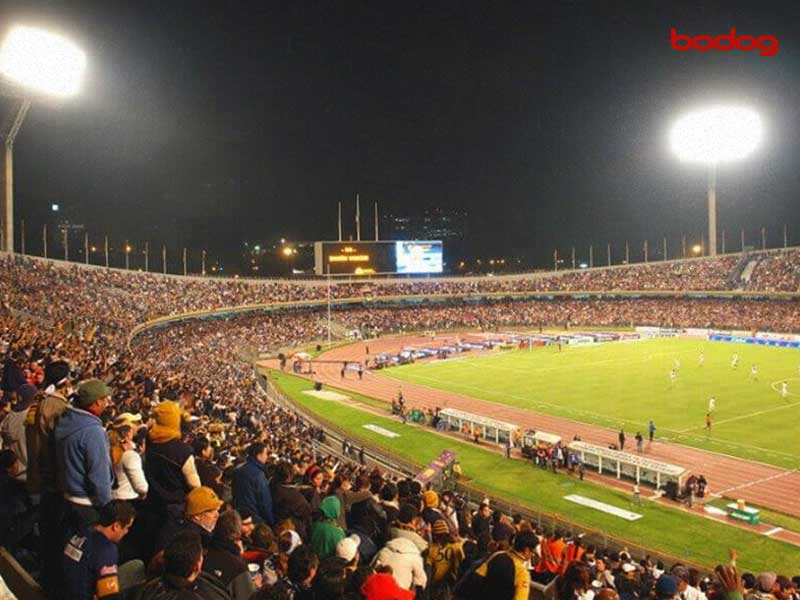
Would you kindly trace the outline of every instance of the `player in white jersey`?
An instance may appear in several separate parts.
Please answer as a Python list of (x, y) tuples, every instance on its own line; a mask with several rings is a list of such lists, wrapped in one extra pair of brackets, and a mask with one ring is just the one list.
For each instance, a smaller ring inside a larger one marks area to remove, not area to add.
[(705, 358), (704, 352), (701, 351), (698, 358), (698, 363), (701, 368), (704, 364)]
[(785, 399), (786, 398), (787, 398), (789, 394), (788, 387), (788, 383), (787, 381), (783, 381), (781, 385), (781, 397)]
[(758, 381), (758, 368), (756, 364), (751, 365), (750, 374), (750, 379), (754, 381)]
[(674, 368), (672, 368), (669, 374), (671, 386), (674, 386), (677, 380), (677, 372)]
[(731, 368), (735, 369), (738, 367), (739, 357), (738, 353), (734, 353), (732, 356), (731, 363)]
[(714, 412), (715, 408), (715, 404), (716, 402), (715, 397), (711, 396), (713, 397), (709, 398), (708, 405), (708, 414), (710, 414)]

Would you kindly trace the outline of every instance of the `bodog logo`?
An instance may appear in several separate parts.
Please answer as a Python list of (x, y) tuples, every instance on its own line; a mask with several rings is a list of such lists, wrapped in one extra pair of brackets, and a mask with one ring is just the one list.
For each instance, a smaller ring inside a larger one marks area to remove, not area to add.
[(693, 50), (702, 51), (716, 50), (723, 51), (729, 51), (735, 49), (742, 51), (759, 50), (761, 56), (773, 56), (778, 53), (779, 45), (778, 40), (775, 36), (765, 35), (757, 37), (745, 35), (737, 37), (735, 28), (731, 28), (730, 33), (716, 37), (701, 35), (694, 37), (677, 33), (675, 28), (671, 28), (670, 37), (671, 46), (674, 50), (681, 51)]

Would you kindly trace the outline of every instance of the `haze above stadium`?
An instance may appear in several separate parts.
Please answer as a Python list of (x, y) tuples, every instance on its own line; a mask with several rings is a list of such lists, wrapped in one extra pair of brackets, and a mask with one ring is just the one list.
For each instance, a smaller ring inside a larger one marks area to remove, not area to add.
[[(765, 142), (748, 160), (721, 169), (718, 190), (721, 228), (734, 240), (743, 226), (754, 244), (763, 225), (775, 246), (784, 224), (789, 224), (790, 243), (800, 243), (798, 188), (798, 27), (793, 3), (700, 5), (672, 3), (557, 3), (499, 8), (483, 3), (314, 5), (293, 3), (140, 2), (126, 7), (91, 2), (53, 3), (5, 2), (0, 21), (42, 24), (68, 34), (87, 52), (88, 68), (84, 90), (73, 103), (33, 106), (15, 148), (17, 216), (31, 223), (44, 220), (53, 203), (93, 232), (141, 242), (182, 244), (233, 261), (245, 241), (336, 238), (336, 203), (343, 200), (350, 211), (358, 191), (366, 221), (374, 201), (397, 213), (440, 206), (469, 212), (469, 254), (522, 257), (532, 266), (550, 265), (554, 247), (653, 242), (686, 234), (698, 241), (705, 228), (705, 169), (682, 164), (669, 152), (668, 129), (676, 116), (703, 103), (730, 101), (755, 107), (765, 122)], [(737, 33), (776, 36), (781, 42), (777, 56), (762, 56), (757, 52), (675, 52), (668, 41), (671, 27), (689, 35)], [(345, 235), (352, 230), (352, 213), (345, 212)]]

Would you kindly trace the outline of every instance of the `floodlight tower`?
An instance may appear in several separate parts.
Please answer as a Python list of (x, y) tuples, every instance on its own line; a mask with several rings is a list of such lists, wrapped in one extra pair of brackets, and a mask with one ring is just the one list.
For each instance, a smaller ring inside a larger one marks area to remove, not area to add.
[(705, 163), (708, 168), (708, 216), (709, 256), (717, 256), (716, 176), (718, 164), (742, 159), (751, 153), (760, 143), (763, 133), (761, 119), (755, 111), (745, 107), (721, 106), (714, 106), (684, 115), (674, 124), (670, 133), (670, 142), (673, 150), (682, 161)]
[(63, 37), (41, 29), (24, 26), (15, 26), (9, 30), (0, 49), (0, 93), (12, 99), (10, 110), (4, 115), (0, 132), (4, 147), (0, 151), (0, 220), (2, 224), (0, 249), (9, 252), (14, 252), (13, 169), (13, 146), (18, 132), (30, 107), (32, 99), (42, 96), (60, 98), (74, 96), (79, 91), (86, 63), (86, 57), (83, 51)]

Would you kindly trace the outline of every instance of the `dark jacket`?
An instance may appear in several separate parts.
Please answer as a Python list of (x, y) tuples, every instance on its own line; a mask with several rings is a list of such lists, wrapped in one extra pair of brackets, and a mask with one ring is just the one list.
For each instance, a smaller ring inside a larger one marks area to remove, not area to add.
[(311, 508), (308, 502), (300, 491), (295, 487), (282, 484), (277, 484), (273, 490), (273, 510), (276, 521), (280, 521), (287, 518), (291, 518), (295, 526), (297, 533), (306, 541), (311, 523)]
[(234, 506), (240, 512), (247, 511), (253, 515), (254, 522), (265, 522), (270, 525), (274, 525), (273, 505), (272, 494), (266, 476), (264, 465), (254, 458), (250, 458), (233, 472), (233, 484)]
[(173, 507), (177, 514), (182, 513), (182, 508), (185, 502), (185, 497), (188, 490), (182, 470), (183, 466), (192, 454), (192, 447), (176, 439), (163, 443), (148, 443), (145, 453), (144, 468), (145, 474), (149, 484), (148, 502), (158, 507), (162, 510), (166, 507)]
[(236, 545), (214, 538), (210, 543), (203, 564), (203, 570), (217, 578), (227, 590), (234, 600), (248, 600), (256, 590), (249, 573), (247, 564), (239, 553), (239, 549)]
[(149, 581), (138, 594), (137, 600), (232, 600), (228, 592), (215, 577), (204, 572), (192, 583), (184, 579), (167, 575)]

